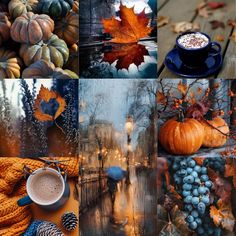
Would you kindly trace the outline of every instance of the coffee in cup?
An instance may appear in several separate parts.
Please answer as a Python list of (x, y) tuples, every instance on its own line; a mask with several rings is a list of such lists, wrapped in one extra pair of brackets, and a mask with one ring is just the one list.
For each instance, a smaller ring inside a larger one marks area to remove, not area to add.
[(210, 36), (204, 33), (200, 32), (185, 32), (177, 37), (176, 42), (176, 47), (178, 51), (179, 56), (181, 60), (186, 66), (194, 68), (203, 66), (206, 60), (209, 56), (214, 57), (220, 55), (221, 51), (221, 45), (216, 42), (212, 42)]

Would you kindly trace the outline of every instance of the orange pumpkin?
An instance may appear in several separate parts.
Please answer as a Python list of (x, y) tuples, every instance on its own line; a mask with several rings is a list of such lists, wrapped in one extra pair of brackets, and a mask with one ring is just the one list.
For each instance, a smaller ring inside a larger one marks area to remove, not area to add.
[(20, 16), (25, 13), (30, 12), (35, 12), (37, 8), (38, 0), (11, 0), (8, 5), (9, 12), (12, 18), (14, 19)]
[(78, 14), (74, 12), (70, 12), (68, 15), (59, 21), (56, 22), (55, 29), (54, 33), (60, 38), (64, 40), (66, 43), (71, 45), (78, 42), (79, 40), (79, 16)]
[(16, 19), (12, 25), (11, 30), (11, 36), (14, 41), (22, 43), (36, 44), (42, 40), (48, 40), (52, 35), (52, 33), (54, 29), (54, 21), (48, 16), (43, 14), (41, 15), (35, 14), (31, 12), (29, 12), (20, 16)]
[(20, 71), (22, 63), (20, 59), (21, 58), (16, 57), (16, 56), (15, 52), (7, 50), (3, 49), (5, 48), (0, 48), (0, 79), (9, 78), (19, 78), (20, 76)]
[(10, 36), (10, 32), (11, 22), (9, 21), (7, 13), (0, 13), (0, 45), (2, 45), (2, 43), (8, 40)]
[(164, 123), (159, 132), (159, 140), (163, 148), (168, 152), (172, 154), (181, 155), (187, 155), (195, 153), (201, 146), (203, 141), (204, 135), (204, 129), (200, 122), (192, 118), (185, 118), (181, 117), (171, 119)]
[(214, 147), (214, 148), (223, 146), (226, 143), (229, 132), (229, 127), (225, 120), (218, 116), (214, 118), (213, 118), (210, 120), (202, 120), (200, 121), (202, 125), (204, 128), (204, 135), (203, 146), (206, 147)]

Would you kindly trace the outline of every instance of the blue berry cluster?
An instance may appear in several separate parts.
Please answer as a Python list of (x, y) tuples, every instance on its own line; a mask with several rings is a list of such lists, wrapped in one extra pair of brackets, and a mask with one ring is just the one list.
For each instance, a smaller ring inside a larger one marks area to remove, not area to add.
[(175, 158), (172, 167), (174, 173), (173, 177), (175, 182), (178, 186), (179, 192), (183, 198), (184, 206), (184, 210), (187, 214), (186, 221), (190, 229), (194, 231), (199, 235), (209, 235), (220, 236), (221, 232), (220, 228), (216, 228), (212, 222), (209, 215), (210, 195), (211, 189), (213, 184), (209, 178), (207, 171), (207, 167), (198, 165), (192, 158)]

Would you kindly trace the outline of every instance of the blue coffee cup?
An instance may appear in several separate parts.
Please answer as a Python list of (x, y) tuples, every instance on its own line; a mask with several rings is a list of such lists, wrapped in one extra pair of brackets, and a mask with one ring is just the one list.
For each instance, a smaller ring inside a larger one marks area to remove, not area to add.
[[(180, 59), (186, 66), (195, 68), (197, 67), (201, 67), (209, 56), (214, 57), (218, 56), (221, 52), (221, 48), (220, 44), (216, 42), (212, 42), (210, 36), (205, 33), (201, 32), (198, 32), (188, 31), (179, 35), (176, 39), (176, 47), (178, 51)], [(189, 34), (195, 34), (198, 33), (204, 35), (208, 39), (208, 43), (204, 46), (200, 48), (187, 48), (182, 45), (179, 43), (179, 39), (184, 35)]]
[[(41, 207), (42, 208), (48, 210), (57, 210), (64, 205), (69, 198), (70, 194), (70, 189), (68, 184), (66, 180), (66, 178), (64, 178), (60, 172), (52, 168), (46, 167), (35, 170), (30, 176), (29, 176), (26, 183), (26, 187), (27, 193), (28, 195), (18, 200), (18, 205), (21, 206), (30, 205), (28, 204), (34, 203)], [(55, 195), (55, 199), (51, 199), (47, 201), (41, 201), (39, 197), (38, 198), (33, 190), (35, 181), (37, 181), (39, 174), (47, 174), (47, 172), (49, 172), (57, 177), (59, 181), (60, 185), (60, 192), (56, 197)]]

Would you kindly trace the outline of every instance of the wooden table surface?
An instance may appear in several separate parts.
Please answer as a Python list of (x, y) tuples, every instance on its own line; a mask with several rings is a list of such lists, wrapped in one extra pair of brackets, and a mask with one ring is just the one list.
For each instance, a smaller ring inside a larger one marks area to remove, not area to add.
[[(236, 78), (236, 43), (229, 39), (234, 31), (235, 31), (234, 27), (227, 25), (227, 22), (230, 18), (231, 20), (236, 18), (236, 0), (229, 0), (219, 1), (226, 3), (225, 7), (213, 11), (213, 14), (208, 17), (210, 18), (204, 18), (198, 15), (195, 10), (199, 3), (203, 2), (203, 0), (158, 0), (158, 16), (166, 16), (170, 17), (170, 22), (166, 25), (158, 29), (158, 77), (163, 78), (180, 78), (180, 76), (174, 74), (167, 69), (163, 63), (166, 55), (174, 46), (175, 40), (178, 35), (171, 30), (171, 25), (178, 22), (185, 21), (191, 22), (195, 22), (200, 24), (200, 31), (204, 32), (210, 35), (213, 41), (216, 41), (215, 38), (218, 35), (223, 35), (225, 39), (223, 42), (218, 42), (222, 45), (223, 59), (223, 66), (221, 70), (216, 74), (209, 78), (222, 78), (231, 79)], [(212, 30), (209, 22), (213, 20), (223, 21), (225, 25), (225, 29), (219, 28)]]
[(74, 196), (75, 182), (71, 180), (69, 181), (70, 189), (70, 197), (69, 199), (63, 207), (56, 211), (49, 212), (42, 209), (33, 203), (32, 206), (31, 205), (33, 211), (34, 217), (35, 219), (49, 221), (55, 223), (62, 231), (65, 235), (66, 236), (77, 236), (79, 235), (79, 231), (77, 226), (76, 230), (70, 232), (63, 230), (63, 228), (61, 224), (61, 217), (65, 212), (70, 211), (74, 212), (78, 217), (79, 213), (79, 204), (77, 200), (75, 200)]

